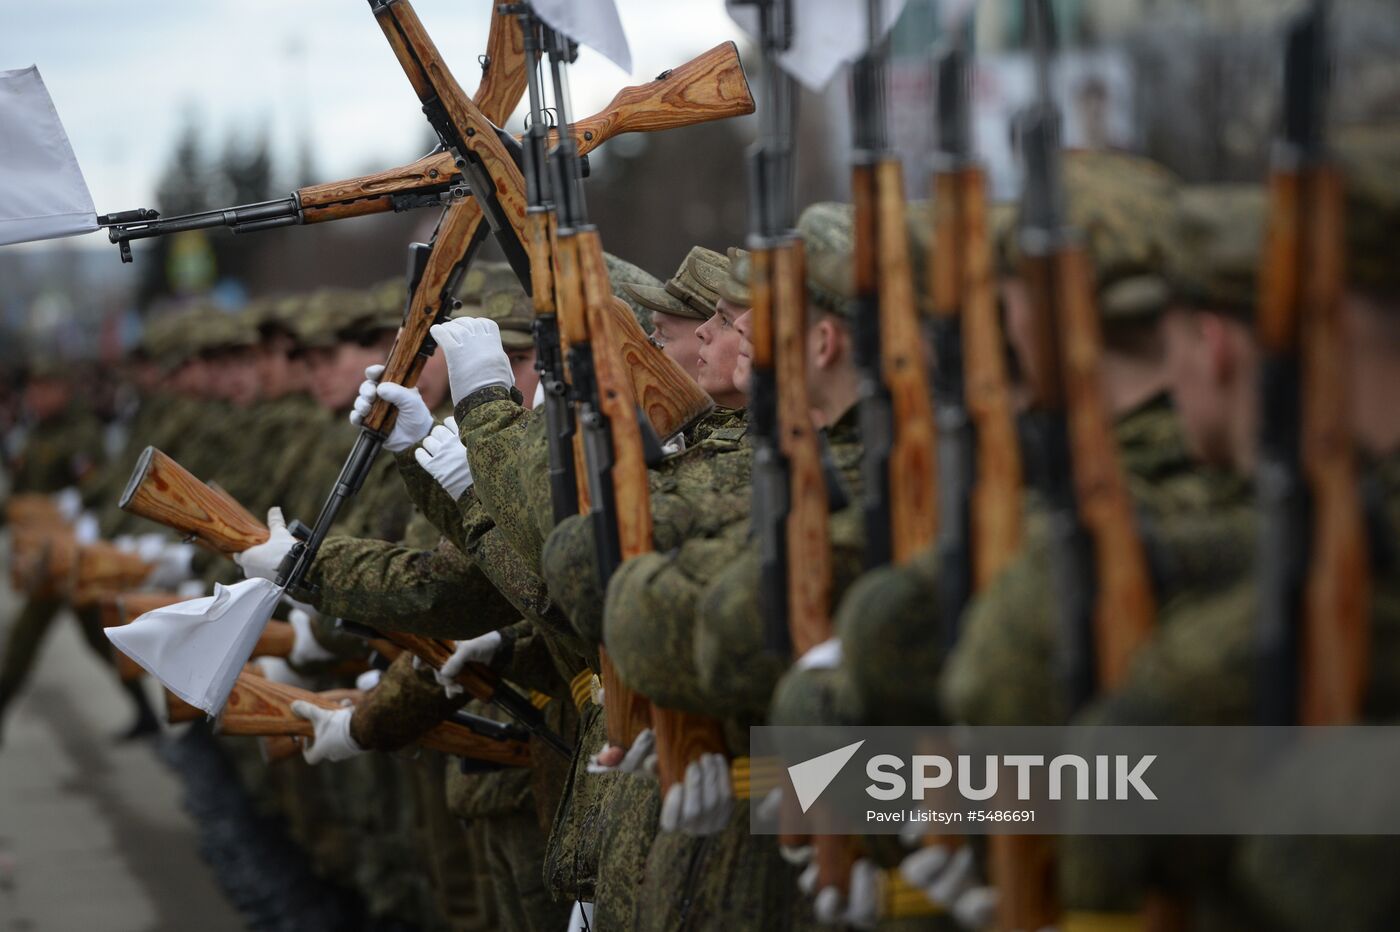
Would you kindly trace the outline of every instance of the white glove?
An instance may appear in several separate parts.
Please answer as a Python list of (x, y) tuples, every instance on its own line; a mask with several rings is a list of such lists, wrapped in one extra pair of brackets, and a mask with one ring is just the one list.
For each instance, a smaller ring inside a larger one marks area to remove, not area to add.
[(119, 552), (126, 553), (135, 553), (137, 546), (137, 539), (132, 535), (118, 535), (112, 539), (112, 543)]
[(434, 676), (449, 698), (455, 697), (463, 692), (463, 687), (454, 682), (469, 661), (488, 664), (499, 648), (503, 640), (499, 631), (493, 631), (472, 639), (457, 641), (454, 653), (439, 669), (434, 671)]
[(667, 790), (660, 816), (660, 826), (663, 831), (678, 831), (697, 836), (716, 834), (728, 825), (733, 809), (734, 801), (728, 760), (722, 754), (708, 753), (687, 765), (684, 778)]
[(288, 658), (289, 662), (296, 667), (334, 659), (334, 654), (322, 646), (316, 639), (312, 629), (312, 614), (301, 608), (293, 608), (288, 615), (288, 619), (294, 630), (294, 643)]
[(74, 534), (75, 542), (79, 544), (88, 544), (93, 543), (100, 539), (100, 528), (97, 516), (91, 512), (85, 510), (77, 519), (74, 526)]
[(591, 773), (656, 773), (655, 739), (653, 731), (648, 728), (642, 730), (617, 764), (611, 766), (600, 762), (600, 758), (608, 752), (617, 750), (613, 745), (606, 745), (590, 758), (587, 769)]
[[(843, 924), (862, 929), (874, 929), (879, 919), (879, 871), (870, 859), (859, 859), (853, 864), (848, 882), (848, 894), (844, 895), (837, 887), (826, 887), (816, 891), (813, 908), (819, 922), (830, 924)], [(799, 886), (810, 895), (818, 882), (818, 865), (814, 863), (808, 866), (799, 880)]]
[(234, 555), (233, 559), (243, 570), (247, 578), (258, 577), (270, 580), (276, 579), (278, 569), (283, 559), (297, 541), (287, 529), (280, 507), (274, 506), (268, 510), (267, 523), (270, 534), (267, 541), (249, 548), (241, 553)]
[(996, 894), (994, 888), (976, 885), (973, 852), (965, 845), (955, 851), (944, 845), (935, 844), (922, 847), (908, 855), (900, 864), (899, 871), (905, 881), (925, 894), (930, 901), (944, 908), (965, 928), (982, 929), (989, 926), (995, 914)]
[(192, 563), (196, 550), (195, 545), (181, 541), (173, 541), (163, 545), (153, 561), (154, 567), (146, 582), (158, 589), (172, 589), (193, 576)]
[(415, 452), (415, 459), (438, 483), (455, 502), (471, 487), (473, 480), (465, 446), (461, 443), (455, 418), (449, 417), (431, 431)]
[(378, 669), (372, 668), (361, 673), (356, 678), (354, 687), (362, 692), (368, 692), (376, 687), (379, 683), (382, 677), (382, 671)]
[(166, 546), (168, 541), (165, 535), (155, 532), (138, 535), (135, 539), (135, 553), (143, 562), (155, 563)]
[(267, 656), (256, 658), (251, 662), (257, 665), (265, 678), (273, 682), (305, 689), (313, 689), (314, 683), (310, 680), (303, 677), (290, 667), (288, 663), (284, 658)]
[(82, 510), (82, 494), (76, 487), (69, 486), (53, 494), (52, 499), (63, 520), (68, 523), (74, 522)]
[(500, 385), (509, 388), (514, 386), (514, 378), (509, 359), (503, 347), (497, 322), (488, 318), (462, 317), (431, 327), (430, 334), (443, 350), (448, 367), (450, 388), (454, 405), (477, 390), (493, 385)]
[(388, 402), (399, 410), (394, 425), (383, 445), (386, 450), (395, 453), (408, 449), (423, 439), (433, 427), (433, 419), (417, 387), (409, 389), (395, 383), (380, 383), (385, 366), (376, 364), (365, 369), (366, 379), (361, 385), (349, 419), (353, 426), (360, 427), (377, 398)]
[(180, 583), (176, 588), (176, 593), (186, 598), (197, 598), (206, 595), (205, 586), (204, 582), (199, 579), (189, 579)]
[(839, 637), (832, 637), (809, 648), (796, 662), (795, 666), (800, 670), (820, 669), (827, 670), (839, 667), (842, 657), (842, 644)]
[(337, 709), (326, 709), (304, 700), (295, 700), (290, 707), (292, 713), (313, 723), (314, 737), (311, 745), (303, 747), (303, 755), (307, 763), (314, 765), (326, 760), (340, 761), (366, 753), (354, 740), (350, 732), (350, 723), (353, 709), (348, 706)]

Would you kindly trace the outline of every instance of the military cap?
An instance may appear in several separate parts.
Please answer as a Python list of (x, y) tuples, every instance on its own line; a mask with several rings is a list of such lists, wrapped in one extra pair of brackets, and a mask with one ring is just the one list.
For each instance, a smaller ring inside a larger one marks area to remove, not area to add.
[(348, 336), (364, 321), (373, 316), (368, 293), (344, 288), (327, 287), (319, 289), (307, 296), (301, 312), (296, 318), (296, 335), (299, 343), (306, 348), (328, 348), (333, 346), (344, 336)]
[[(1168, 169), (1148, 159), (1121, 152), (1097, 150), (1071, 150), (1064, 154), (1063, 169), (1069, 224), (1080, 234), (1094, 273), (1099, 313), (1108, 322), (1149, 318), (1164, 311), (1170, 295), (1166, 274), (1177, 179)], [(1019, 264), (1019, 226), (1010, 216), (994, 211), (989, 217), (995, 236), (994, 252), (1000, 272), (1014, 274)]]
[(1400, 295), (1400, 264), (1396, 260), (1397, 245), (1400, 241), (1400, 121), (1344, 128), (1334, 137), (1334, 149), (1345, 175), (1346, 193), (1346, 272), (1349, 284), (1380, 293), (1393, 299)]
[(714, 315), (718, 292), (713, 283), (728, 277), (728, 261), (726, 257), (704, 247), (697, 246), (692, 248), (672, 278), (661, 287), (627, 283), (622, 287), (638, 302), (651, 310), (703, 321)]
[(833, 202), (818, 202), (806, 208), (799, 217), (797, 229), (805, 248), (806, 284), (809, 301), (822, 310), (849, 318), (855, 310), (854, 265), (854, 236), (853, 207), (848, 204)]
[(499, 326), (503, 345), (507, 350), (524, 349), (533, 346), (533, 332), (534, 310), (532, 301), (512, 273), (508, 282), (504, 280), (491, 284), (480, 296), (481, 315), (495, 321)]
[(658, 287), (662, 284), (660, 280), (635, 265), (605, 251), (604, 257), (610, 281), (614, 294), (628, 304), (641, 327), (646, 333), (651, 333), (653, 329), (650, 309), (635, 299), (624, 286), (628, 285)]
[(478, 260), (473, 262), (464, 275), (457, 289), (457, 297), (465, 307), (474, 308), (481, 305), (485, 292), (489, 290), (496, 290), (511, 283), (518, 283), (518, 279), (509, 263), (489, 260)]
[[(797, 230), (803, 241), (805, 253), (807, 297), (810, 303), (823, 310), (848, 318), (854, 311), (854, 248), (853, 211), (851, 205), (837, 202), (818, 202), (804, 209), (798, 221)], [(746, 255), (736, 257), (731, 266), (733, 282), (726, 284), (726, 297), (730, 300), (741, 296), (747, 298), (751, 264)]]
[(729, 261), (728, 274), (718, 284), (717, 290), (724, 299), (732, 304), (742, 307), (749, 307), (751, 303), (751, 294), (748, 286), (749, 266), (749, 256), (748, 251), (737, 247), (729, 247), (727, 251)]
[(1172, 248), (1167, 266), (1173, 299), (1183, 304), (1227, 312), (1247, 318), (1252, 316), (1256, 299), (1256, 282), (1262, 242), (1266, 203), (1264, 190), (1258, 185), (1229, 184), (1183, 185), (1178, 192), (1172, 235)]
[(243, 315), (225, 311), (213, 306), (206, 306), (195, 309), (184, 317), (185, 338), (193, 353), (211, 353), (254, 346), (259, 342), (259, 335), (256, 327)]

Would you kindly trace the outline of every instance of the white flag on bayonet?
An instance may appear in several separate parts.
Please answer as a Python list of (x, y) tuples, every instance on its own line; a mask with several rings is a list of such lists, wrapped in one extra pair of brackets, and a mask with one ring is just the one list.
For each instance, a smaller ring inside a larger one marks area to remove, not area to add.
[(187, 703), (215, 716), (221, 710), (281, 597), (281, 590), (267, 579), (251, 578), (227, 587), (216, 584), (213, 595), (181, 602), (145, 613), (128, 625), (103, 629), (111, 643)]
[(95, 207), (62, 124), (36, 65), (25, 69), (0, 71), (0, 245), (81, 234), (97, 229)]
[[(780, 67), (802, 86), (813, 92), (821, 92), (841, 67), (864, 53), (869, 43), (866, 3), (855, 0), (793, 0), (793, 30), (791, 47), (779, 57)], [(753, 38), (759, 37), (758, 11), (754, 6), (726, 0), (728, 12), (737, 25)], [(885, 0), (882, 11), (883, 27), (876, 41), (884, 36), (898, 19), (908, 0)]]
[(630, 74), (632, 70), (632, 60), (629, 46), (614, 0), (532, 0), (531, 6), (537, 16), (552, 28), (564, 34), (579, 44), (595, 50)]

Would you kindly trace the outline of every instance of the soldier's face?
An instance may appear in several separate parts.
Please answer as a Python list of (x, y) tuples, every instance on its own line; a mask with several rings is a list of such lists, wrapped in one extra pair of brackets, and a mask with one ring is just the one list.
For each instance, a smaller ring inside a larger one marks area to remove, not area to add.
[(292, 337), (281, 332), (271, 334), (259, 345), (256, 355), (256, 367), (258, 380), (265, 398), (275, 398), (280, 397), (294, 390), (295, 386), (293, 374), (301, 370), (293, 366), (290, 356), (293, 345)]
[(58, 415), (66, 408), (71, 397), (71, 390), (66, 382), (58, 379), (46, 378), (33, 379), (27, 384), (25, 394), (25, 406), (38, 418), (47, 419)]
[(733, 325), (748, 310), (720, 298), (715, 314), (695, 330), (701, 344), (698, 356), (698, 383), (717, 403), (729, 407), (740, 407), (746, 402), (746, 392), (736, 386), (735, 374), (740, 348), (745, 338)]
[(1191, 453), (1200, 461), (1213, 466), (1246, 471), (1253, 460), (1254, 409), (1256, 400), (1254, 360), (1249, 332), (1242, 324), (1214, 314), (1176, 307), (1168, 312), (1163, 322), (1168, 378), (1175, 406)]
[(232, 404), (239, 407), (246, 407), (257, 401), (261, 392), (258, 374), (257, 357), (252, 349), (241, 349), (227, 354), (224, 366), (225, 395)]
[(308, 374), (308, 390), (316, 402), (323, 407), (330, 410), (337, 410), (339, 405), (340, 385), (336, 373), (337, 347), (319, 347), (306, 350), (304, 360)]
[(737, 390), (748, 395), (752, 371), (751, 366), (753, 347), (750, 338), (750, 327), (752, 315), (752, 309), (747, 309), (734, 320), (734, 329), (739, 335), (740, 339), (736, 356), (733, 380)]
[(523, 395), (526, 409), (532, 408), (535, 394), (539, 379), (539, 374), (535, 368), (536, 355), (535, 348), (531, 347), (507, 350), (507, 354), (515, 380), (516, 387)]
[(420, 375), (417, 386), (424, 401), (430, 410), (435, 409), (447, 396), (450, 387), (444, 352), (435, 352), (425, 365)]
[(667, 356), (679, 365), (694, 380), (699, 381), (699, 356), (701, 340), (697, 333), (696, 320), (662, 312), (653, 312), (652, 342)]

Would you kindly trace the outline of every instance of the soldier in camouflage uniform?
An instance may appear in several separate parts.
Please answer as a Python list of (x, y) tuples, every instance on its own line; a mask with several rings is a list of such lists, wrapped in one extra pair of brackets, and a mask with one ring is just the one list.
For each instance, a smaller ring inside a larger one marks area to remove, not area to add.
[[(1400, 420), (1388, 398), (1400, 367), (1400, 283), (1393, 256), (1400, 213), (1400, 124), (1338, 132), (1334, 144), (1347, 178), (1346, 294), (1342, 309), (1344, 360), (1350, 380), (1350, 424), (1370, 492), (1366, 506), (1372, 569), (1370, 664), (1362, 720), (1392, 722), (1400, 711), (1400, 649), (1400, 571), (1393, 550), (1400, 505)], [(1148, 884), (1179, 896), (1199, 922), (1292, 929), (1389, 927), (1400, 909), (1388, 872), (1398, 851), (1393, 839), (1346, 837), (1254, 837), (1234, 845), (1235, 874), (1228, 873), (1230, 846), (1221, 840), (1187, 850), (1168, 839), (1130, 839), (1115, 845), (1080, 842), (1067, 846), (1065, 895), (1072, 906), (1109, 911), (1135, 910)], [(1115, 724), (1247, 724), (1254, 720), (1256, 659), (1253, 632), (1259, 606), (1249, 557), (1237, 562), (1234, 584), (1194, 593), (1161, 611), (1159, 633), (1143, 648), (1124, 687), (1085, 713), (1085, 720)], [(1257, 357), (1253, 344), (1250, 301), (1211, 300), (1199, 272), (1213, 266), (1187, 257), (1182, 266), (1182, 302), (1168, 318), (1168, 341), (1174, 387), (1193, 452), (1221, 467), (1247, 474), (1254, 465)], [(1200, 242), (1215, 228), (1218, 242), (1257, 239), (1262, 203), (1251, 213), (1214, 199), (1213, 225), (1196, 217)], [(1213, 255), (1224, 295), (1254, 269), (1248, 262), (1221, 263), (1235, 252), (1226, 248)], [(1281, 766), (1278, 787), (1261, 789), (1286, 797), (1296, 774)], [(1255, 551), (1251, 533), (1238, 548), (1251, 556)]]
[[(562, 524), (552, 535), (545, 554), (545, 575), (578, 624), (599, 624), (619, 673), (627, 683), (664, 707), (722, 718), (726, 739), (740, 769), (747, 763), (747, 724), (761, 719), (766, 693), (757, 712), (730, 693), (713, 691), (696, 663), (701, 651), (699, 611), (706, 585), (724, 569), (753, 559), (745, 543), (751, 499), (749, 447), (715, 434), (669, 461), (651, 483), (656, 552), (624, 563), (608, 586), (605, 609), (597, 619), (595, 583), (578, 569), (592, 545), (581, 529)], [(666, 829), (653, 840), (643, 873), (628, 881), (637, 886), (636, 922), (640, 928), (717, 927), (724, 925), (786, 927), (811, 920), (795, 891), (794, 874), (770, 840), (749, 835), (746, 813), (725, 810), (708, 814), (706, 826), (679, 818), (680, 796), (674, 787), (666, 802)], [(824, 419), (833, 425), (828, 438), (836, 464), (853, 480), (858, 454), (851, 418), (855, 388), (846, 313), (850, 278), (833, 282), (834, 267), (850, 264), (850, 213), (834, 205), (818, 205), (805, 212), (799, 225), (809, 253), (809, 284), (814, 303), (811, 326), (820, 336), (812, 345), (824, 347), (808, 360), (817, 386), (813, 396)], [(740, 647), (745, 674), (765, 674), (770, 690), (776, 673)], [(743, 287), (717, 281), (729, 306), (747, 307)], [(741, 346), (745, 322), (741, 315), (734, 321)], [(720, 666), (734, 660), (727, 646)], [(600, 890), (611, 883), (606, 875), (600, 878)]]
[[(76, 399), (73, 386), (57, 364), (42, 363), (31, 372), (25, 388), (24, 406), (32, 420), (23, 449), (12, 466), (11, 494), (32, 493), (55, 494), (71, 489), (76, 491), (98, 478), (103, 454), (102, 430), (97, 420)], [(51, 595), (31, 595), (7, 631), (4, 653), (0, 658), (0, 735), (6, 708), (19, 693), (29, 675), (53, 619), (65, 606), (62, 598)], [(124, 685), (136, 708), (137, 718), (127, 736), (152, 733), (159, 726), (137, 683)], [(77, 617), (87, 642), (104, 662), (111, 663), (110, 648), (97, 619), (88, 612)]]

